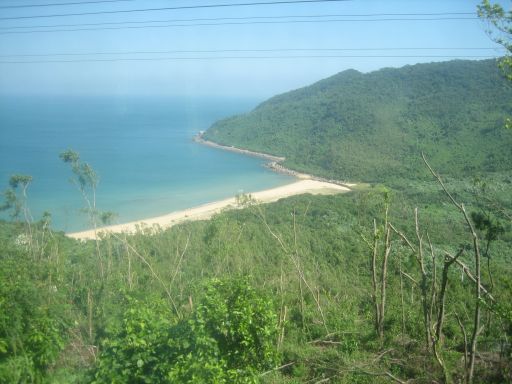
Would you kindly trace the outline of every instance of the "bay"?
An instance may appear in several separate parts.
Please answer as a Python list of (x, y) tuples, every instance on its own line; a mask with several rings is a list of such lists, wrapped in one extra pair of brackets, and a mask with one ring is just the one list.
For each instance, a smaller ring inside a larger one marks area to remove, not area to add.
[(117, 215), (115, 222), (120, 223), (152, 217), (233, 196), (241, 192), (261, 190), (286, 184), (292, 181), (291, 177), (274, 173), (263, 167), (264, 160), (201, 145), (192, 141), (192, 137), (200, 131), (205, 130), (216, 120), (252, 109), (258, 101), (232, 98), (207, 98), (90, 96), (86, 97), (36, 96), (2, 97), (0, 103), (0, 191), (7, 188), (10, 174), (29, 174), (34, 178), (28, 190), (28, 205), (33, 218), (38, 221), (46, 210), (52, 214), (52, 228), (64, 231), (75, 231), (90, 228), (87, 217), (81, 210), (85, 205), (77, 188), (70, 181), (72, 174), (70, 168), (59, 159), (59, 153), (69, 148), (79, 152), (82, 160), (90, 164), (98, 174), (97, 203), (99, 211), (112, 211)]

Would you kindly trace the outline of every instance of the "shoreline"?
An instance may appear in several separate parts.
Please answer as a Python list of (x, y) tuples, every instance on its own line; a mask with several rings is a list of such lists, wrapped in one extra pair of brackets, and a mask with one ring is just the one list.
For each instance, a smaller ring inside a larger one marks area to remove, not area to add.
[[(66, 236), (78, 240), (93, 240), (109, 233), (120, 233), (133, 234), (141, 230), (147, 230), (154, 233), (161, 229), (166, 229), (186, 221), (206, 220), (226, 209), (240, 209), (245, 207), (246, 205), (238, 201), (237, 197), (234, 197), (205, 204), (195, 207), (183, 210), (173, 212), (160, 216), (138, 220), (126, 223), (107, 226), (101, 228), (83, 231), (67, 233)], [(255, 204), (275, 202), (280, 199), (296, 195), (304, 194), (323, 195), (343, 193), (351, 191), (349, 187), (327, 182), (310, 179), (302, 179), (286, 185), (278, 187), (250, 193), (244, 195), (249, 196)]]
[[(296, 181), (279, 187), (248, 193), (243, 195), (250, 197), (250, 202), (255, 204), (275, 202), (280, 199), (301, 194), (325, 195), (349, 192), (355, 184), (342, 182), (338, 180), (331, 180), (309, 174), (301, 173), (285, 167), (280, 164), (286, 158), (224, 145), (203, 139), (203, 131), (192, 138), (197, 143), (215, 148), (269, 160), (270, 161), (263, 166), (275, 172), (295, 177)], [(162, 215), (124, 223), (106, 226), (96, 229), (67, 233), (66, 236), (79, 240), (92, 240), (111, 233), (120, 233), (133, 234), (139, 231), (147, 231), (153, 233), (187, 221), (205, 220), (209, 219), (214, 215), (228, 209), (241, 209), (247, 205), (239, 202), (239, 196), (233, 197)]]
[(226, 150), (233, 152), (261, 158), (268, 160), (270, 161), (263, 166), (275, 172), (295, 177), (298, 179), (303, 180), (309, 179), (338, 185), (350, 188), (357, 184), (343, 182), (339, 180), (330, 179), (299, 172), (283, 166), (280, 163), (286, 160), (286, 158), (268, 154), (263, 152), (258, 152), (220, 144), (204, 139), (203, 136), (204, 132), (202, 131), (194, 136), (192, 140), (197, 143), (219, 149)]
[(275, 162), (281, 162), (285, 160), (285, 157), (281, 157), (260, 152), (250, 151), (252, 150), (243, 149), (232, 146), (228, 146), (220, 144), (207, 140), (203, 139), (203, 133), (205, 132), (201, 132), (194, 136), (192, 140), (200, 144), (216, 148), (233, 152), (261, 158)]

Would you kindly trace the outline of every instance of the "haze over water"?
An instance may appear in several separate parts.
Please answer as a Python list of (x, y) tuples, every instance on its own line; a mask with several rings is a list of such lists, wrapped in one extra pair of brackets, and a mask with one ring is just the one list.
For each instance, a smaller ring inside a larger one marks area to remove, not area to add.
[(72, 175), (70, 168), (59, 159), (59, 153), (69, 148), (79, 152), (82, 160), (88, 162), (99, 175), (100, 181), (97, 190), (97, 204), (99, 210), (116, 212), (119, 223), (156, 216), (233, 196), (238, 193), (265, 189), (290, 183), (292, 178), (272, 172), (263, 167), (264, 160), (203, 146), (192, 141), (192, 137), (201, 130), (205, 130), (218, 119), (250, 110), (257, 104), (254, 100), (200, 98), (186, 99), (163, 97), (35, 97), (0, 98), (0, 190), (7, 189), (10, 174), (26, 174), (34, 176), (28, 192), (30, 210), (35, 220), (40, 219), (44, 210), (52, 213), (52, 228), (68, 231), (90, 228), (86, 215), (79, 210), (85, 205), (76, 187), (69, 181)]

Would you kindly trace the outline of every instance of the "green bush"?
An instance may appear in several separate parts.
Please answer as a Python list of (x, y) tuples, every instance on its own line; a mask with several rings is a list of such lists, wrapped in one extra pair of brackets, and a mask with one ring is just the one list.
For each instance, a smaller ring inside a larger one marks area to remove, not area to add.
[(246, 279), (236, 280), (212, 280), (204, 286), (204, 295), (190, 319), (174, 322), (170, 309), (163, 301), (152, 299), (149, 305), (129, 297), (122, 325), (105, 340), (95, 373), (95, 383), (192, 383), (254, 383), (258, 381), (258, 374), (266, 369), (272, 368), (277, 362), (275, 343), (277, 336), (277, 320), (271, 300), (261, 296), (251, 287)]
[(0, 257), (0, 383), (25, 383), (42, 382), (48, 370), (55, 362), (64, 346), (66, 325), (64, 319), (65, 314), (64, 308), (60, 306), (59, 293), (43, 279), (45, 272), (44, 268), (29, 258), (28, 253), (23, 251), (14, 252), (10, 251)]
[(162, 300), (153, 299), (143, 302), (127, 296), (127, 305), (121, 325), (116, 329), (110, 331), (102, 346), (103, 348), (96, 369), (94, 383), (156, 383), (165, 382), (166, 374), (170, 369), (170, 365), (166, 358), (169, 353), (167, 345), (172, 318), (170, 310)]

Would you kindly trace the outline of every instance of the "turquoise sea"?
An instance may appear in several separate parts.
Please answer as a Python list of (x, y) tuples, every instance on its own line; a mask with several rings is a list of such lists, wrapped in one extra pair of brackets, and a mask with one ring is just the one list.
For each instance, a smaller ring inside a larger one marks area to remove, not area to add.
[(70, 181), (71, 169), (59, 159), (59, 153), (69, 148), (79, 152), (82, 160), (90, 164), (99, 176), (100, 180), (97, 190), (97, 205), (100, 210), (116, 212), (117, 216), (115, 222), (119, 223), (156, 216), (233, 196), (241, 192), (255, 191), (287, 184), (292, 180), (289, 176), (276, 174), (263, 167), (264, 160), (204, 146), (192, 141), (192, 137), (200, 131), (205, 130), (216, 120), (252, 109), (258, 101), (234, 99), (155, 97), (44, 97), (40, 96), (22, 97), (1, 97), (0, 98), (0, 190), (6, 190), (11, 174), (26, 174), (34, 176), (28, 191), (28, 205), (35, 220), (40, 219), (44, 211), (52, 213), (52, 227), (57, 230), (72, 231), (90, 228), (86, 215), (81, 212), (84, 204), (76, 187)]

